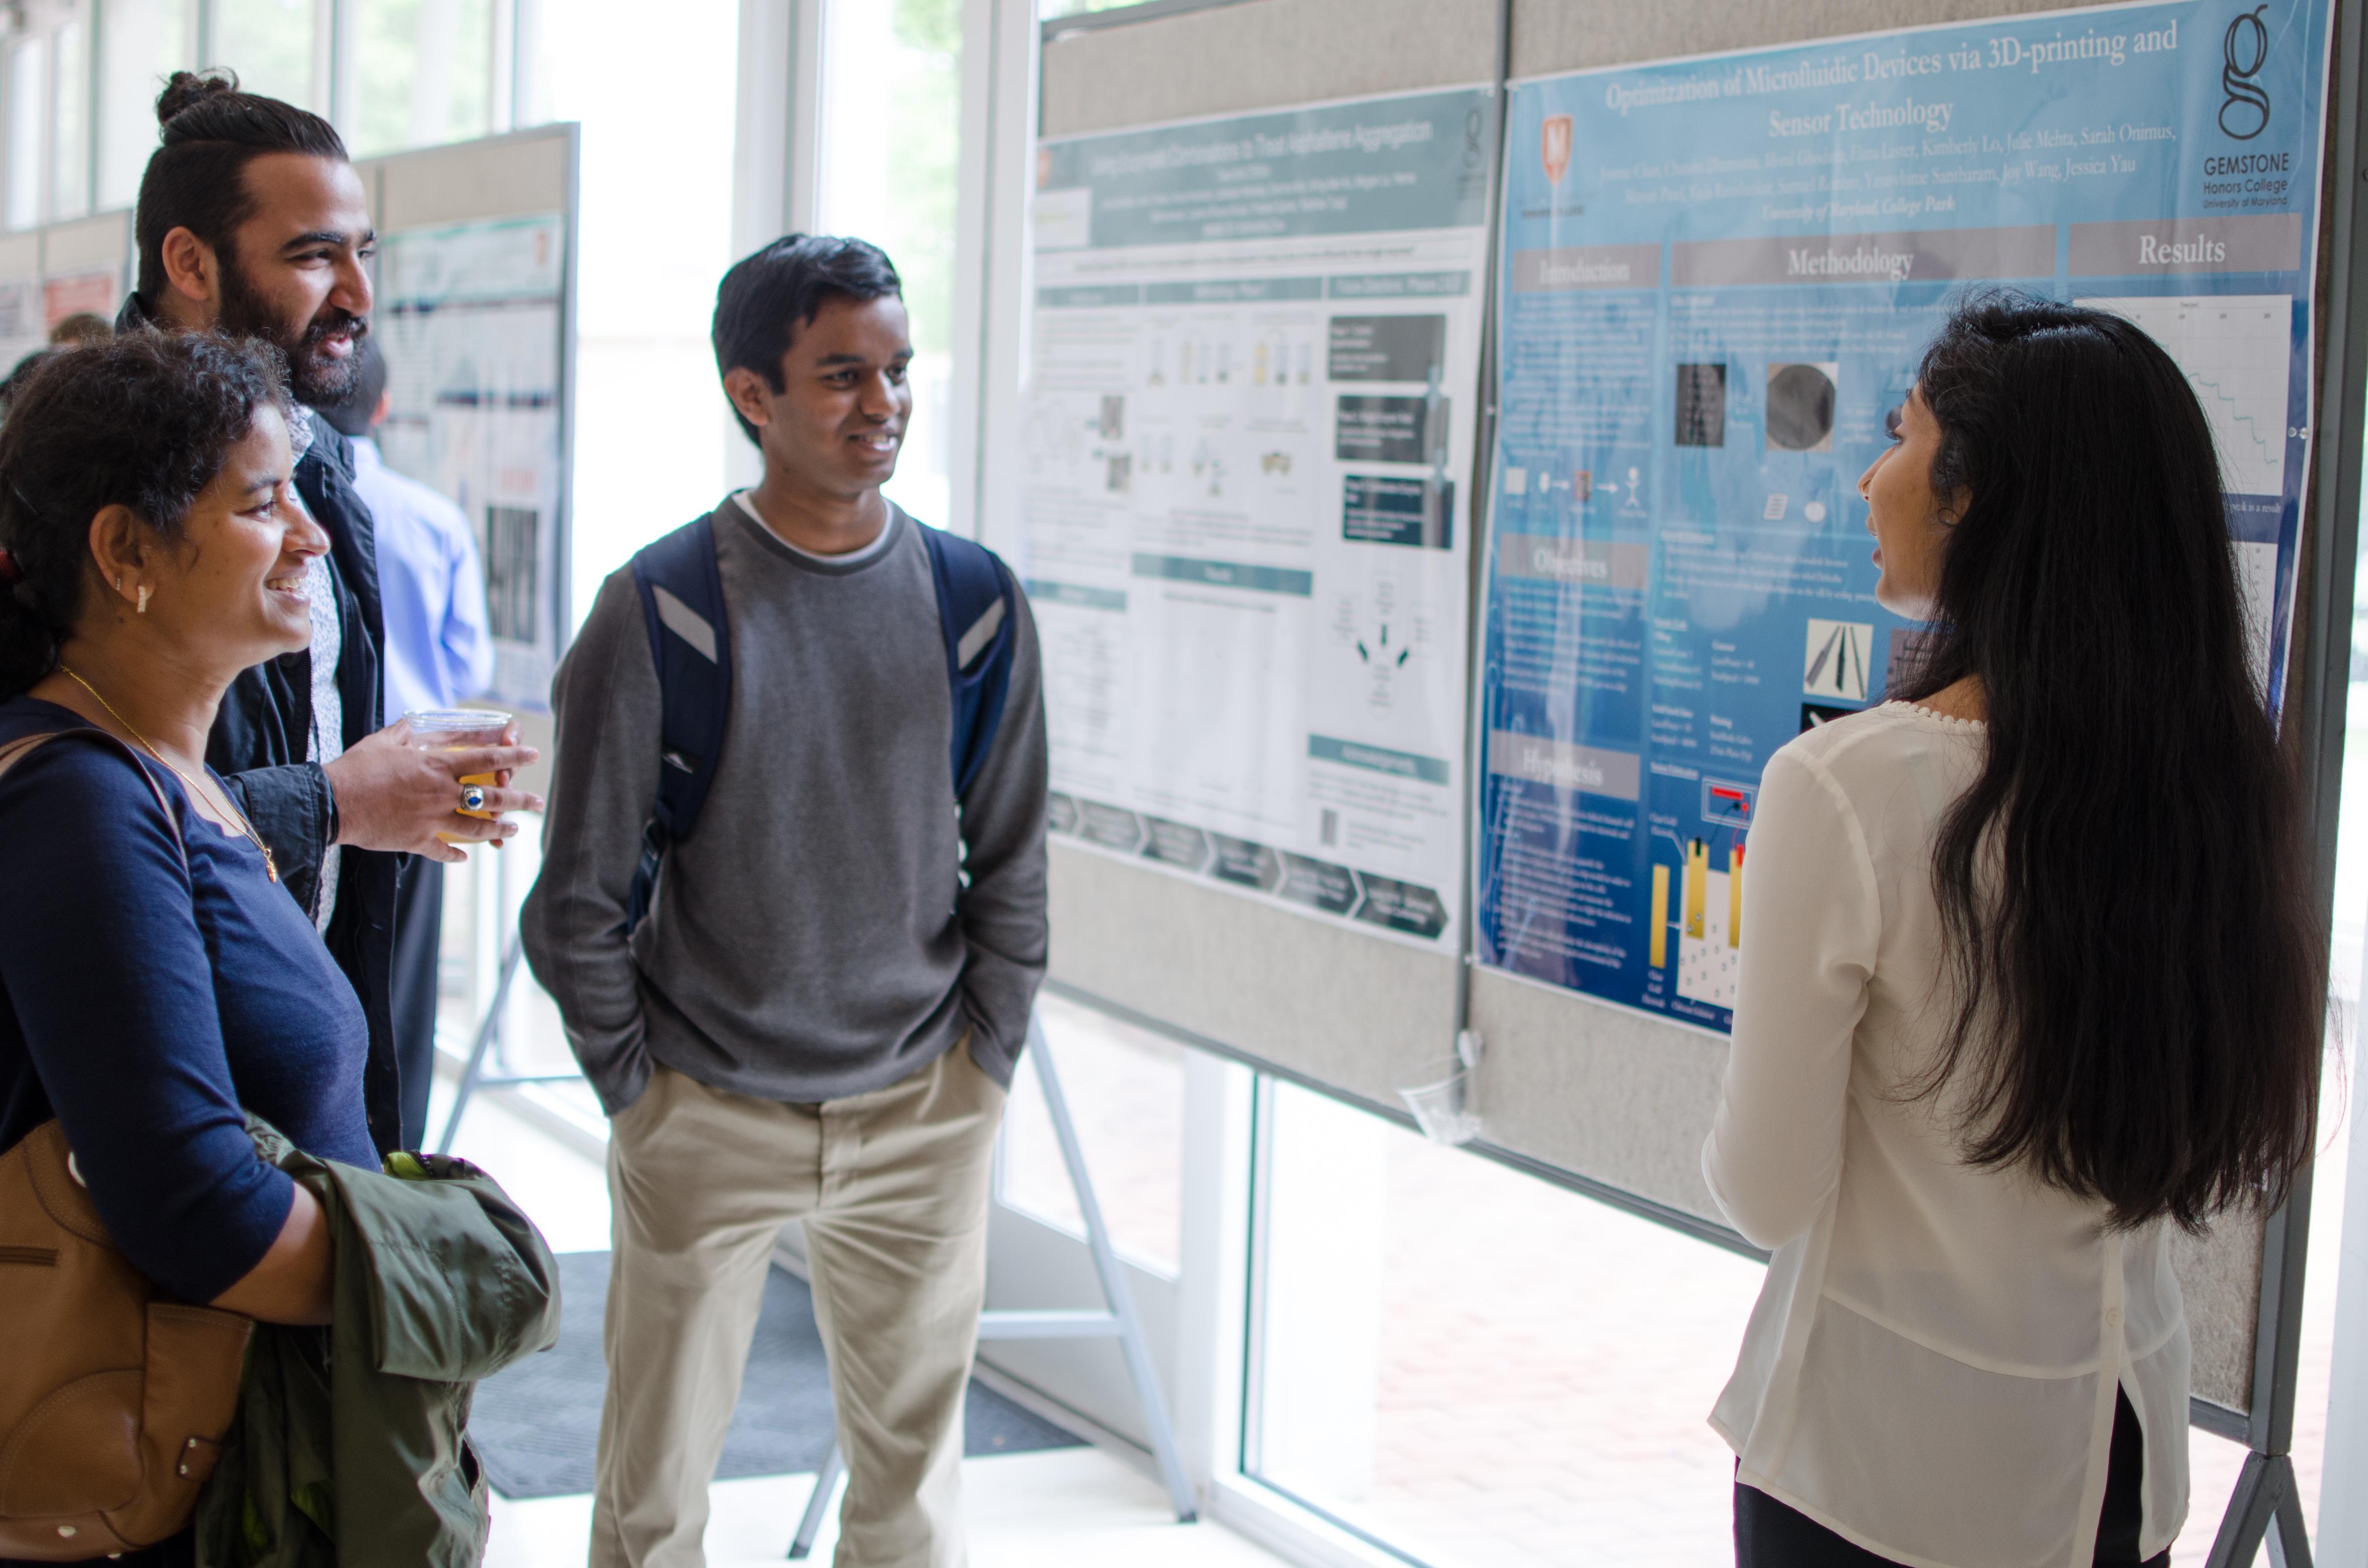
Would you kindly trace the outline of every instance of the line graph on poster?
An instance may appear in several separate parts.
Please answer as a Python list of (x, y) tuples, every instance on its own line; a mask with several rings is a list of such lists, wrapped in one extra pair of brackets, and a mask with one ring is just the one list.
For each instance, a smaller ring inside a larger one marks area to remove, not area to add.
[(2232, 494), (2276, 497), (2283, 494), (2294, 301), (2289, 295), (2087, 297), (2076, 302), (2120, 315), (2142, 328), (2169, 352), (2187, 376), (2203, 407), (2221, 461), (2225, 487)]

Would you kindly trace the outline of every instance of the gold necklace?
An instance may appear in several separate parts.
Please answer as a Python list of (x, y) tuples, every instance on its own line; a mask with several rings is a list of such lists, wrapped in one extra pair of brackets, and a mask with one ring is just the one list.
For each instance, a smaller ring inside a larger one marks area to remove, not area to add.
[(60, 663), (57, 668), (77, 683), (153, 756), (183, 781), (192, 793), (224, 811), (243, 835), (255, 844), (263, 856), (268, 880), (276, 883), (279, 880), (275, 858), (269, 846), (260, 838), (245, 817), (227, 797), (218, 798), (165, 756), (159, 749), (124, 718), (90, 683), (73, 669)]

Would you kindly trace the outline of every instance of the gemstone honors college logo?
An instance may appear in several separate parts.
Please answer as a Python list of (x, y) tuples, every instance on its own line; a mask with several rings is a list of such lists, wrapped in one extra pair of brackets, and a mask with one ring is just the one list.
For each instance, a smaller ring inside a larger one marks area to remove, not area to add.
[(1546, 117), (1542, 127), (1541, 153), (1543, 167), (1550, 185), (1559, 186), (1567, 169), (1571, 154), (1573, 133), (1573, 118), (1566, 113)]
[(2271, 99), (2255, 80), (2266, 62), (2270, 48), (2268, 30), (2260, 16), (2268, 7), (2266, 3), (2232, 19), (2224, 36), (2224, 65), (2222, 84), (2226, 96), (2218, 115), (2219, 127), (2232, 139), (2248, 142), (2259, 136), (2268, 126), (2271, 110)]

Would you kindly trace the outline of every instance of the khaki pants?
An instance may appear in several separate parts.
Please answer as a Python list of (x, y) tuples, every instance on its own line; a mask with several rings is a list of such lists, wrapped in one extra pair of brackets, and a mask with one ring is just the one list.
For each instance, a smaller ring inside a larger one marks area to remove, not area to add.
[(591, 1568), (701, 1568), (708, 1490), (738, 1394), (776, 1235), (788, 1220), (803, 1221), (816, 1316), (829, 1364), (839, 1443), (848, 1469), (836, 1568), (958, 1568), (964, 1561), (960, 1488), (964, 1397), (983, 1300), (991, 1152), (1006, 1094), (970, 1060), (967, 1038), (928, 1066), (882, 1090), (811, 1107), (777, 1104), (715, 1090), (659, 1066), (643, 1096), (612, 1120), (609, 1161), (613, 1249), (604, 1340), (609, 1381), (598, 1436)]

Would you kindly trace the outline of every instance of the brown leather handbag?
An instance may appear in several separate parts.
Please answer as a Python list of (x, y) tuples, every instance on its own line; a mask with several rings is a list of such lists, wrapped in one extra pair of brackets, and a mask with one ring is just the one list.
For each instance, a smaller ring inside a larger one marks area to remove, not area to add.
[(233, 1417), (252, 1319), (167, 1299), (118, 1251), (74, 1171), (63, 1129), (51, 1119), (0, 1156), (0, 1319), (8, 1345), (0, 1355), (0, 1557), (74, 1562), (156, 1543), (187, 1527)]
[[(0, 1155), (0, 1558), (68, 1562), (103, 1557), (164, 1540), (188, 1526), (233, 1416), (253, 1322), (239, 1314), (178, 1302), (165, 1295), (118, 1251), (80, 1178), (61, 1125), (51, 1119)], [(0, 749), (0, 773), (49, 738), (41, 735)], [(178, 824), (159, 789), (168, 822)]]

